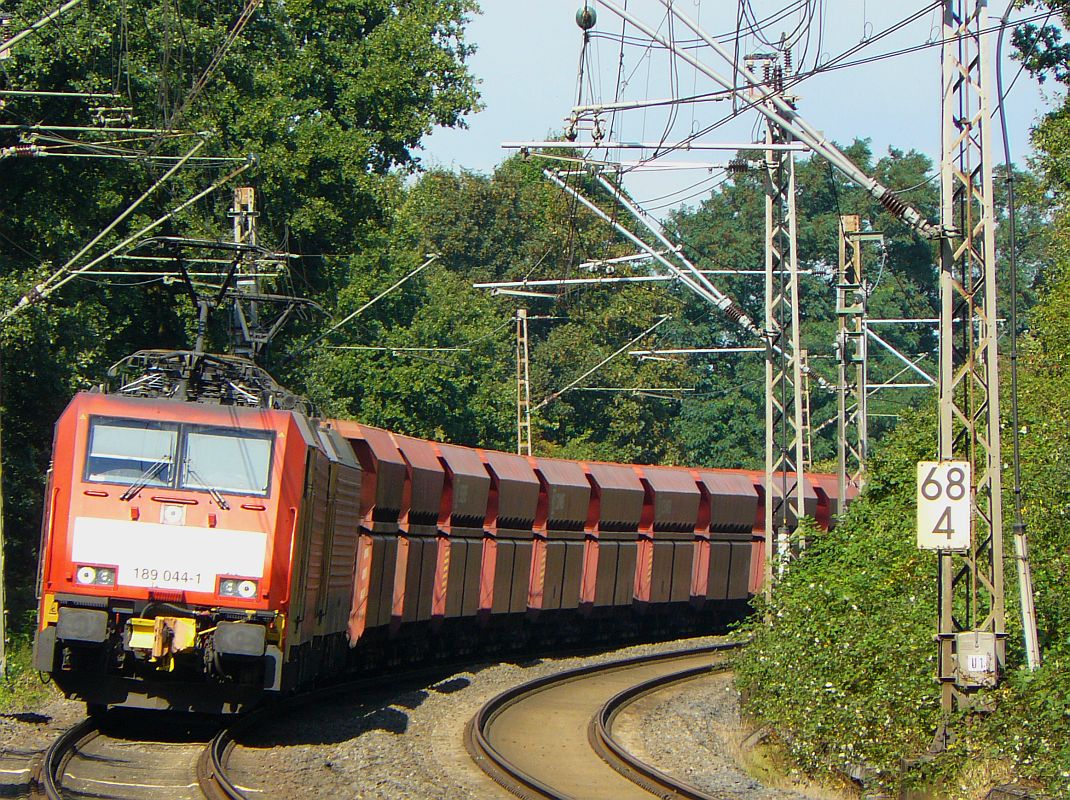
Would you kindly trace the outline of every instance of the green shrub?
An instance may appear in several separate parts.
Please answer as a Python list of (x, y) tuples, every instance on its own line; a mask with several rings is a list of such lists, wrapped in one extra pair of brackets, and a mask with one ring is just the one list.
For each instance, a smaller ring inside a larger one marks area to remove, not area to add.
[[(754, 639), (738, 659), (737, 678), (752, 715), (774, 726), (800, 765), (811, 773), (835, 771), (865, 777), (868, 782), (890, 788), (921, 782), (938, 782), (947, 796), (970, 796), (983, 790), (987, 773), (1037, 780), (1056, 796), (1070, 796), (1070, 459), (1070, 326), (1070, 269), (1056, 270), (1034, 318), (1034, 337), (1025, 343), (1020, 398), (1024, 502), (1044, 666), (1032, 674), (1024, 668), (1013, 543), (1009, 531), (1013, 515), (1011, 470), (1005, 470), (1006, 565), (1008, 671), (1001, 686), (988, 694), (993, 712), (953, 717), (954, 742), (935, 759), (923, 759), (940, 719), (938, 688), (935, 681), (936, 555), (915, 549), (915, 463), (935, 456), (935, 416), (931, 410), (904, 419), (871, 460), (867, 491), (853, 504), (838, 529), (822, 535), (779, 585), (771, 605), (761, 604), (750, 626)], [(1004, 462), (1010, 462), (1009, 430), (1004, 431)]]

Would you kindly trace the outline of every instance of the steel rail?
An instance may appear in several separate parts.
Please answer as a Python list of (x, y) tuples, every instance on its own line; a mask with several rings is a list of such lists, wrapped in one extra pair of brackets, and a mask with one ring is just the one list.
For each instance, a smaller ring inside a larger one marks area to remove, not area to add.
[(622, 691), (608, 700), (591, 721), (588, 735), (593, 749), (615, 770), (653, 794), (668, 800), (679, 798), (683, 800), (714, 800), (714, 796), (708, 794), (661, 771), (633, 755), (612, 734), (612, 726), (617, 716), (627, 707), (642, 697), (676, 684), (727, 670), (728, 664), (712, 664), (699, 667), (691, 668), (662, 676), (637, 684)]
[[(249, 800), (249, 796), (231, 778), (228, 772), (228, 761), (240, 734), (273, 717), (305, 707), (308, 703), (323, 700), (334, 696), (424, 680), (436, 680), (476, 663), (486, 663), (486, 658), (465, 658), (427, 666), (399, 673), (395, 672), (366, 676), (282, 698), (241, 715), (222, 727), (204, 746), (196, 763), (196, 778), (200, 790), (208, 800)], [(100, 718), (91, 716), (73, 726), (58, 736), (46, 750), (37, 767), (31, 770), (31, 796), (39, 796), (51, 800), (66, 800), (61, 784), (68, 763), (81, 746), (102, 735)], [(624, 667), (630, 665), (685, 657), (707, 651), (713, 653), (738, 647), (737, 642), (621, 660), (570, 671), (577, 677), (615, 666)], [(584, 649), (577, 651), (560, 651), (558, 655), (574, 655), (591, 652)], [(540, 679), (548, 684), (561, 675)], [(535, 798), (548, 795), (530, 795)]]
[[(490, 732), (496, 719), (510, 707), (549, 688), (577, 681), (601, 673), (609, 673), (659, 662), (677, 660), (707, 653), (712, 654), (730, 651), (740, 646), (739, 641), (721, 644), (636, 657), (582, 667), (542, 677), (511, 688), (494, 697), (482, 706), (465, 728), (465, 747), (477, 765), (499, 785), (524, 800), (574, 800), (513, 763), (493, 744)], [(708, 800), (708, 795), (696, 794), (662, 795), (660, 789), (652, 789), (640, 781), (635, 781), (643, 788), (658, 796), (675, 797), (692, 797)], [(713, 665), (697, 668), (698, 672), (708, 672)], [(644, 681), (640, 686), (646, 686), (651, 681)], [(671, 673), (669, 677), (679, 676), (679, 673)], [(617, 694), (609, 702), (617, 700)]]
[[(65, 793), (61, 785), (69, 763), (83, 746), (103, 735), (100, 718), (91, 716), (83, 720), (62, 733), (46, 750), (38, 770), (32, 774), (30, 790), (31, 796), (42, 797), (48, 800), (64, 800), (72, 795)], [(233, 788), (224, 771), (204, 772), (201, 765), (209, 763), (208, 756), (212, 746), (226, 729), (225, 728), (205, 746), (197, 763), (197, 782), (201, 791), (208, 800), (231, 800), (245, 796), (241, 794), (225, 794), (225, 787)]]
[(235, 744), (235, 740), (232, 726), (222, 729), (213, 737), (197, 762), (197, 779), (202, 791), (209, 800), (244, 800), (247, 796), (231, 781), (227, 771), (227, 762)]
[(61, 734), (45, 751), (40, 777), (40, 790), (48, 800), (64, 800), (59, 785), (64, 769), (78, 747), (95, 738), (101, 734), (97, 721), (90, 716)]

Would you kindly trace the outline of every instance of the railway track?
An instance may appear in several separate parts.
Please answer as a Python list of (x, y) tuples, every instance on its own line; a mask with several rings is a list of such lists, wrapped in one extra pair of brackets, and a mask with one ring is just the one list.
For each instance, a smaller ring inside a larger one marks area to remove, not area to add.
[(226, 760), (232, 740), (230, 730), (207, 722), (194, 722), (184, 725), (162, 725), (158, 719), (111, 714), (85, 719), (58, 737), (44, 754), (34, 795), (52, 800), (89, 797), (122, 800), (233, 800), (246, 797), (241, 788), (233, 785), (226, 775)]
[(484, 705), (466, 728), (466, 746), (476, 763), (493, 779), (514, 794), (526, 800), (549, 798), (553, 800), (647, 800), (651, 797), (710, 800), (710, 796), (663, 773), (632, 755), (612, 736), (613, 722), (630, 703), (652, 692), (726, 667), (725, 653), (738, 645), (728, 644), (618, 661), (572, 670), (532, 681), (504, 692)]
[(88, 718), (61, 734), (45, 752), (41, 762), (34, 771), (30, 794), (52, 800), (93, 797), (119, 800), (246, 800), (268, 796), (263, 789), (239, 785), (228, 773), (228, 762), (241, 734), (272, 718), (303, 709), (311, 703), (354, 692), (370, 691), (411, 681), (438, 679), (458, 665), (436, 665), (395, 673), (364, 677), (291, 696), (236, 718), (223, 728), (216, 722), (193, 722), (185, 727), (165, 725), (156, 713), (132, 714), (120, 710)]
[[(260, 721), (308, 707), (308, 703), (356, 691), (370, 691), (407, 681), (416, 684), (448, 675), (458, 666), (438, 666), (361, 679), (308, 692), (235, 719), (223, 728), (218, 722), (194, 721), (183, 725), (163, 724), (157, 715), (114, 711), (85, 719), (59, 736), (39, 759), (30, 782), (31, 796), (57, 800), (93, 797), (115, 800), (246, 800), (269, 796), (260, 788), (239, 785), (228, 773), (228, 760), (243, 732), (254, 729)], [(629, 703), (647, 691), (715, 669), (711, 662), (733, 645), (717, 645), (691, 650), (630, 659), (578, 669), (525, 684), (497, 697), (481, 709), (480, 718), (489, 714), (498, 722), (502, 712), (540, 684), (552, 689), (586, 678), (601, 685), (601, 700), (577, 723), (582, 743), (596, 761), (592, 745), (602, 754), (601, 766), (631, 790), (632, 794), (613, 791), (601, 796), (581, 792), (575, 797), (649, 798), (649, 793), (636, 793), (636, 780), (662, 787), (656, 792), (663, 797), (705, 797), (697, 794), (667, 793), (653, 772), (642, 778), (644, 764), (628, 757), (627, 751), (612, 736), (613, 720)], [(566, 794), (530, 793), (530, 797), (570, 797)], [(500, 784), (510, 786), (507, 779), (490, 772)], [(603, 677), (611, 673), (618, 677), (608, 683)], [(592, 746), (586, 743), (588, 722)], [(469, 740), (475, 733), (470, 725)]]

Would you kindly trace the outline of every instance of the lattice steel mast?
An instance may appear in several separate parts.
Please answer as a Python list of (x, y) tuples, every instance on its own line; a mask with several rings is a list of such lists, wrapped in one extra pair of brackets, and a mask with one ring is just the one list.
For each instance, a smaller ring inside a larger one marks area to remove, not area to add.
[[(806, 434), (803, 416), (803, 383), (800, 357), (798, 260), (796, 231), (795, 162), (794, 153), (771, 149), (766, 151), (765, 258), (765, 312), (766, 346), (765, 384), (765, 573), (767, 592), (771, 588), (775, 574), (781, 574), (790, 555), (789, 528), (804, 516), (804, 487), (800, 476), (803, 468)], [(790, 133), (770, 121), (766, 135), (767, 144), (778, 144), (790, 141)]]
[(861, 219), (859, 215), (842, 215), (840, 219), (839, 231), (837, 297), (836, 308), (838, 328), (836, 351), (838, 366), (838, 495), (842, 502), (846, 499), (849, 486), (859, 491), (862, 487), (868, 444), (867, 372), (868, 346), (865, 329), (866, 293), (862, 274), (861, 251)]
[[(257, 220), (259, 215), (256, 210), (255, 189), (251, 187), (234, 188), (232, 209), (229, 213), (233, 221), (233, 242), (242, 247), (237, 254), (238, 278), (234, 281), (238, 293), (258, 295), (262, 290), (258, 267), (258, 257), (250, 248), (257, 247)], [(247, 310), (243, 308), (240, 297), (235, 300), (231, 313), (231, 343), (234, 354), (251, 358), (255, 357), (257, 348), (243, 330), (258, 330), (260, 323), (259, 307), (255, 301), (251, 302)]]
[(517, 454), (532, 456), (530, 376), (528, 321), (527, 309), (518, 308), (516, 314), (516, 363), (517, 385)]
[[(990, 60), (988, 45), (982, 33), (988, 26), (987, 0), (945, 0), (943, 7), (941, 199), (939, 429), (938, 455), (941, 460), (962, 459), (970, 461), (974, 483), (971, 493), (973, 507), (970, 549), (964, 553), (941, 552), (939, 559), (938, 675), (942, 688), (942, 708), (949, 713), (956, 705), (969, 706), (972, 690), (995, 683), (1005, 661), (1005, 623), (1003, 565), (1003, 532), (997, 330), (995, 241), (989, 92)], [(990, 660), (984, 673), (960, 661), (960, 651), (968, 642), (971, 650)]]

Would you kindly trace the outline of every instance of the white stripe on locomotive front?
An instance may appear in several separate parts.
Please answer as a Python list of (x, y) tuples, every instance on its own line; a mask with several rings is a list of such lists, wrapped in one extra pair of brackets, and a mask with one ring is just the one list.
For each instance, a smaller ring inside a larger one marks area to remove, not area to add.
[(217, 577), (221, 575), (262, 578), (268, 534), (261, 532), (83, 517), (77, 517), (74, 526), (71, 562), (77, 564), (116, 566), (118, 585), (215, 593)]

